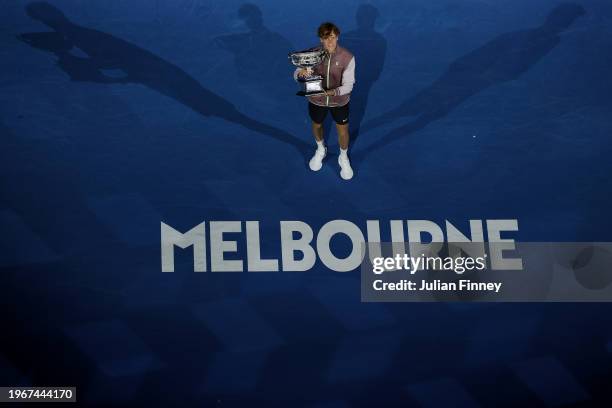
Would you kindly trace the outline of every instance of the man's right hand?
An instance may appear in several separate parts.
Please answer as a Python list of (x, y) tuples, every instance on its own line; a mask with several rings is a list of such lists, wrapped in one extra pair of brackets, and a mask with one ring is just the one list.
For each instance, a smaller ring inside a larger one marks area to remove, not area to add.
[(300, 77), (304, 78), (305, 77), (311, 76), (313, 72), (312, 68), (303, 68), (299, 70), (297, 75)]

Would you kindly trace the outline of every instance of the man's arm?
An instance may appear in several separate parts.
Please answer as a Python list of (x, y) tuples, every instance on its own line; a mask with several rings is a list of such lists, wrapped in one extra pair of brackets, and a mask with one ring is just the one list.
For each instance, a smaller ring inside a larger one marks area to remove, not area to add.
[(353, 57), (347, 66), (342, 75), (342, 85), (334, 90), (336, 96), (344, 95), (348, 94), (352, 91), (355, 80), (355, 58)]

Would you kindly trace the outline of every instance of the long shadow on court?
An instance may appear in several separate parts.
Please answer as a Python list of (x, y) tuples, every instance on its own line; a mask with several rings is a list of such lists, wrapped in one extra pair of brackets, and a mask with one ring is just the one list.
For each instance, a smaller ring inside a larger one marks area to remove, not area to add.
[(445, 73), (432, 84), (390, 111), (363, 124), (361, 128), (362, 133), (376, 128), (405, 117), (415, 117), (414, 121), (395, 129), (365, 148), (354, 154), (357, 163), (370, 153), (388, 145), (398, 138), (404, 137), (425, 127), (430, 123), (443, 117), (469, 98), (492, 86), (517, 79), (559, 44), (560, 34), (571, 26), (574, 21), (585, 13), (584, 7), (576, 4), (562, 4), (551, 11), (544, 23), (537, 28), (506, 33), (495, 38), (481, 47), (459, 58), (450, 64)]
[(361, 4), (357, 10), (356, 15), (357, 28), (341, 35), (342, 44), (356, 56), (356, 84), (351, 95), (350, 110), (350, 128), (351, 148), (353, 148), (359, 137), (361, 124), (366, 111), (369, 95), (372, 87), (379, 78), (383, 69), (386, 56), (387, 42), (383, 35), (375, 30), (375, 24), (380, 14), (377, 8), (369, 4)]
[[(290, 74), (290, 65), (284, 56), (294, 49), (290, 41), (278, 33), (271, 31), (264, 23), (263, 13), (257, 5), (246, 2), (239, 7), (237, 14), (244, 24), (248, 31), (221, 35), (213, 38), (213, 44), (233, 55), (238, 79), (250, 82), (272, 82), (275, 87), (285, 87), (294, 90), (295, 85), (287, 79)], [(286, 97), (291, 96), (284, 88), (282, 96)]]
[[(282, 130), (253, 119), (237, 110), (235, 106), (225, 99), (202, 86), (199, 82), (177, 66), (142, 48), (109, 34), (96, 30), (80, 26), (72, 22), (57, 8), (45, 2), (36, 2), (26, 5), (26, 12), (32, 19), (40, 21), (51, 28), (52, 32), (20, 34), (19, 39), (35, 48), (51, 52), (58, 57), (57, 65), (70, 76), (71, 80), (106, 84), (139, 83), (176, 100), (202, 115), (217, 117), (273, 138), (296, 148), (302, 155), (310, 150), (311, 145)], [(88, 57), (81, 57), (70, 54), (74, 46), (83, 51)], [(109, 76), (103, 70), (118, 70), (122, 74)]]

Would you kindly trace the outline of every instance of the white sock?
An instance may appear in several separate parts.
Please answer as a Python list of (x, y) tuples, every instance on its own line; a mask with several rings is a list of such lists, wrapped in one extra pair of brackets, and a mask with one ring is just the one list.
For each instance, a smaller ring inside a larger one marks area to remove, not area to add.
[(344, 149), (340, 148), (340, 156), (343, 157), (347, 157), (347, 155), (348, 149)]
[(324, 141), (320, 141), (316, 140), (316, 142), (318, 146), (318, 148), (324, 149), (325, 147)]

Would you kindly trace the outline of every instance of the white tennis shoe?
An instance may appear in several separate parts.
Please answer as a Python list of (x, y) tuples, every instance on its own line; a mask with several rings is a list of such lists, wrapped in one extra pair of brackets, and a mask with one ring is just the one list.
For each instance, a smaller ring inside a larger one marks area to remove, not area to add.
[(354, 173), (350, 164), (350, 160), (346, 154), (340, 154), (338, 158), (338, 162), (341, 169), (340, 174), (341, 178), (345, 180), (350, 180), (353, 176)]
[(322, 147), (318, 146), (315, 152), (309, 163), (309, 166), (312, 171), (318, 171), (322, 168), (322, 164), (323, 160), (326, 156), (327, 152), (327, 147)]

